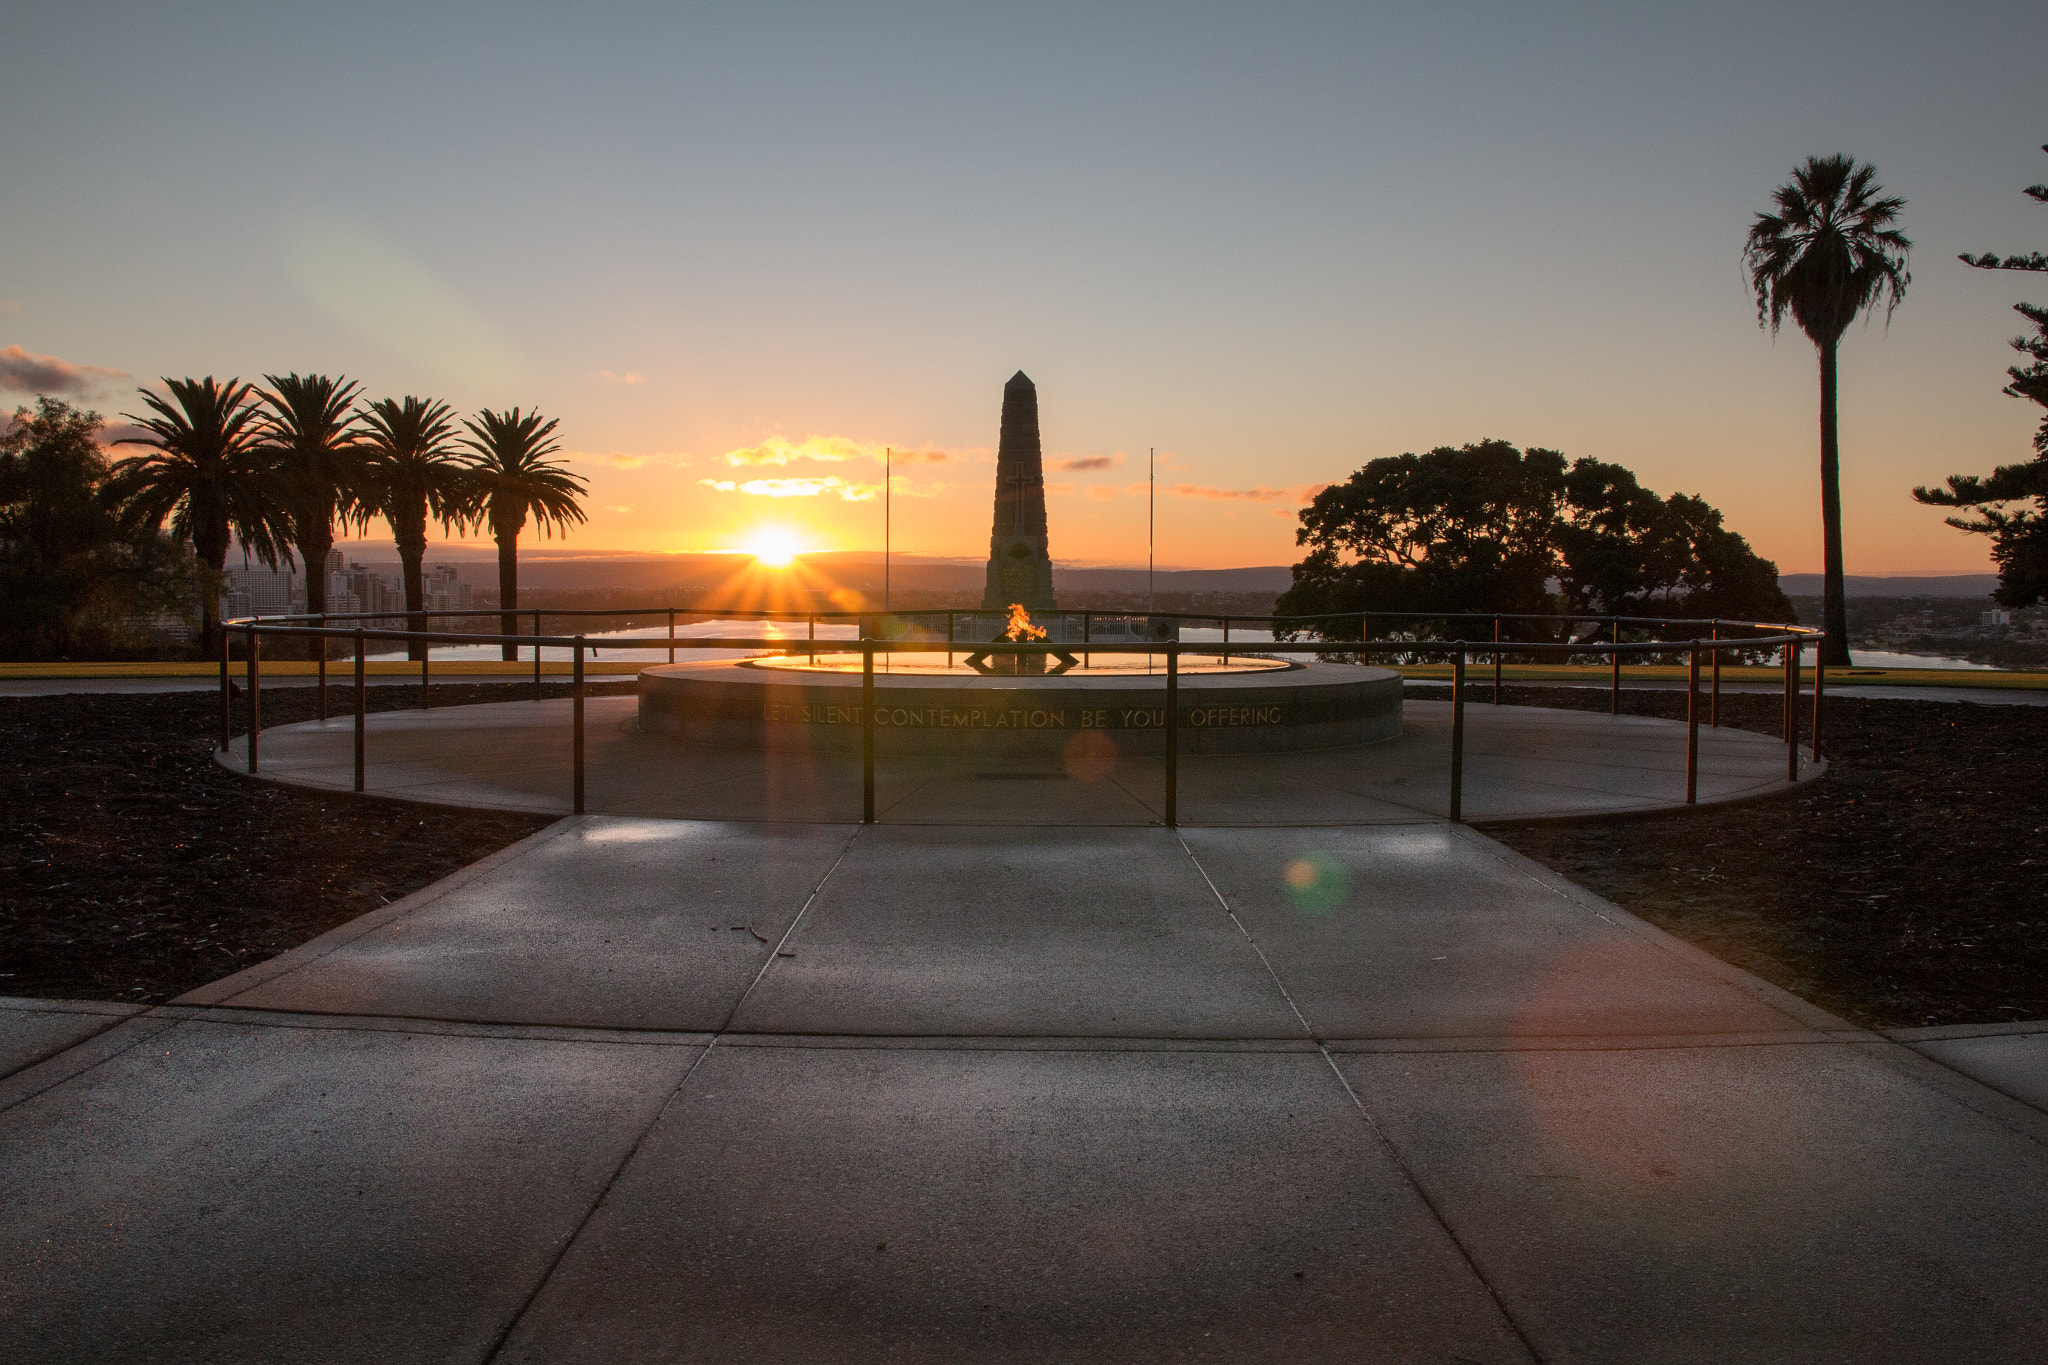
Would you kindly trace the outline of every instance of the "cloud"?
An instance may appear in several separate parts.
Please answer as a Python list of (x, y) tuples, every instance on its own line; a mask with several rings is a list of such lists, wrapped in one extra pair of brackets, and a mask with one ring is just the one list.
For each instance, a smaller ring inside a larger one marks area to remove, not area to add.
[(1054, 468), (1063, 472), (1075, 472), (1104, 470), (1122, 466), (1125, 457), (1119, 453), (1114, 455), (1079, 457), (1068, 458), (1057, 462)]
[(1057, 482), (1044, 485), (1044, 492), (1051, 496), (1062, 496), (1074, 494), (1075, 486), (1072, 482)]
[(75, 364), (55, 356), (30, 353), (18, 344), (0, 348), (0, 389), (51, 395), (82, 392), (105, 380), (124, 380), (131, 377), (124, 372), (100, 366)]
[(895, 465), (940, 464), (972, 454), (935, 448), (898, 447), (839, 436), (813, 434), (796, 443), (779, 436), (770, 436), (754, 446), (737, 448), (719, 458), (732, 467), (779, 467), (798, 462), (832, 463), (867, 460), (879, 465), (891, 460)]
[(775, 498), (823, 496), (829, 494), (851, 502), (872, 501), (881, 494), (880, 484), (863, 484), (846, 481), (834, 476), (819, 477), (792, 477), (756, 479), (743, 482), (728, 480), (700, 479), (700, 485), (722, 492), (738, 492), (743, 494)]
[(605, 509), (614, 513), (630, 513), (633, 509), (628, 505), (610, 505)]
[(650, 466), (679, 467), (691, 464), (691, 456), (680, 453), (638, 453), (569, 451), (564, 453), (563, 458), (571, 462), (603, 465), (615, 468), (632, 470)]
[(1248, 489), (1228, 489), (1182, 483), (1173, 486), (1171, 492), (1176, 496), (1203, 500), (1269, 502), (1291, 499), (1304, 503), (1329, 484), (1320, 483), (1281, 488), (1273, 488), (1261, 486)]
[(22, 312), (22, 305), (19, 300), (11, 299), (0, 299), (0, 316), (13, 315)]
[[(813, 435), (796, 444), (778, 436), (771, 436), (756, 445), (728, 451), (721, 459), (732, 467), (786, 466), (799, 461), (832, 463), (860, 459), (868, 454), (868, 448), (849, 438)], [(880, 448), (876, 447), (873, 452), (879, 459)]]
[(1085, 489), (1085, 497), (1094, 500), (1112, 500), (1119, 495), (1119, 490), (1113, 487), (1102, 485), (1091, 485)]
[(646, 383), (646, 375), (633, 371), (620, 374), (607, 370), (590, 372), (590, 377), (609, 385), (636, 386)]

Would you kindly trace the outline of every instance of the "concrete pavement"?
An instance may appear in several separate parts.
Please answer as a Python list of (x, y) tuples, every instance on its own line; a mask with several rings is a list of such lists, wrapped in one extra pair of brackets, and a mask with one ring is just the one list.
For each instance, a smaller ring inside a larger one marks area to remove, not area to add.
[[(1474, 703), (1466, 707), (1463, 817), (1473, 821), (1655, 810), (1684, 805), (1687, 727), (1665, 719)], [(641, 731), (633, 697), (602, 697), (586, 702), (586, 810), (706, 821), (857, 822), (862, 806), (858, 758), (827, 751), (759, 752), (704, 746)], [(1407, 700), (1401, 738), (1375, 745), (1295, 753), (1182, 755), (1179, 764), (1179, 817), (1186, 824), (1245, 825), (1431, 822), (1449, 811), (1451, 708), (1447, 702)], [(558, 699), (378, 713), (365, 724), (366, 791), (432, 803), (564, 814), (572, 810), (572, 702)], [(894, 824), (1153, 825), (1162, 819), (1165, 765), (1160, 757), (1091, 754), (1070, 763), (877, 755), (877, 817)], [(259, 776), (296, 785), (345, 791), (353, 789), (353, 716), (266, 729), (259, 738)], [(1701, 726), (1699, 796), (1703, 804), (1768, 796), (1788, 789), (1785, 746), (1770, 735)], [(246, 769), (247, 739), (239, 736), (220, 759), (231, 768)], [(1826, 770), (1801, 757), (1802, 781)]]
[(1433, 1361), (2038, 1360), (2048, 1333), (2048, 1115), (1901, 1044), (1855, 1029), (1640, 922), (1470, 830), (1439, 823), (1251, 829), (789, 826), (600, 817), (566, 820), (438, 885), (165, 1009), (69, 1024), (5, 1055), (50, 1053), (0, 1081), (0, 1357), (12, 1361), (1367, 1359)]

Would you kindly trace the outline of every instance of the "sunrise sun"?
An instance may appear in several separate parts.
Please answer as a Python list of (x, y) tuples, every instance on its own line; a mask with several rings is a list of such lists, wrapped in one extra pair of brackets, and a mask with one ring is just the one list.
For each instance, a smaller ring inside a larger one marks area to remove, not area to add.
[(765, 527), (755, 530), (741, 548), (763, 567), (780, 568), (789, 566), (801, 549), (795, 537), (789, 530), (777, 527)]

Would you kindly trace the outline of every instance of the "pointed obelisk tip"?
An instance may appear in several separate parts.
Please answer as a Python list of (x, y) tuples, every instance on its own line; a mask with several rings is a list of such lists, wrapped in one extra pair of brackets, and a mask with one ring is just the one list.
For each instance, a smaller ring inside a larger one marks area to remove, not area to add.
[(1029, 377), (1021, 369), (1010, 378), (1005, 388), (1016, 387), (1030, 388), (1035, 387)]

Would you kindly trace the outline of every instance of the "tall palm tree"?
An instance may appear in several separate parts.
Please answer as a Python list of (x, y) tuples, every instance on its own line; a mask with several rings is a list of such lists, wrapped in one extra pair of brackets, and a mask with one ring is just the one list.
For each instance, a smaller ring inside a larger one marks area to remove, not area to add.
[[(409, 632), (427, 630), (422, 571), (428, 519), (440, 520), (444, 528), (469, 523), (473, 514), (473, 488), (468, 467), (461, 459), (453, 441), (452, 414), (449, 405), (408, 395), (402, 400), (385, 399), (369, 404), (362, 417), (369, 472), (374, 481), (374, 506), (363, 504), (365, 512), (383, 515), (391, 527), (401, 562)], [(409, 641), (408, 657), (415, 660), (426, 658), (426, 644)]]
[(1824, 547), (1823, 663), (1841, 667), (1849, 664), (1842, 557), (1837, 404), (1837, 344), (1849, 324), (1866, 309), (1885, 297), (1887, 320), (1911, 281), (1906, 260), (1912, 243), (1895, 227), (1904, 199), (1884, 195), (1873, 168), (1839, 155), (1808, 159), (1773, 196), (1777, 212), (1758, 214), (1747, 236), (1743, 259), (1758, 305), (1759, 322), (1775, 335), (1788, 311), (1819, 351), (1822, 507)]
[[(291, 489), (292, 540), (306, 568), (308, 612), (326, 612), (327, 560), (333, 547), (335, 518), (352, 510), (368, 490), (353, 405), (359, 386), (342, 378), (292, 374), (282, 377), (266, 375), (270, 389), (259, 394), (269, 411), (264, 418), (264, 443)], [(309, 657), (319, 658), (327, 642), (309, 641)]]
[(123, 414), (149, 434), (114, 442), (153, 447), (151, 453), (128, 457), (114, 466), (112, 489), (131, 525), (159, 527), (169, 518), (174, 536), (190, 540), (202, 570), (201, 592), (202, 650), (211, 658), (220, 648), (219, 590), (231, 536), (239, 540), (245, 552), (271, 566), (289, 557), (291, 530), (286, 489), (261, 441), (261, 415), (253, 400), (253, 386), (231, 379), (222, 385), (209, 376), (202, 380), (162, 380), (170, 397), (139, 389), (151, 412), (146, 416)]
[[(476, 421), (463, 424), (473, 435), (465, 439), (482, 516), (497, 543), (501, 634), (517, 634), (517, 541), (530, 513), (544, 535), (586, 519), (577, 499), (587, 490), (584, 481), (547, 457), (561, 449), (552, 436), (558, 422), (554, 419), (543, 420), (538, 412), (524, 414), (516, 407), (502, 414), (482, 409)], [(517, 646), (501, 646), (504, 660), (517, 659)]]

